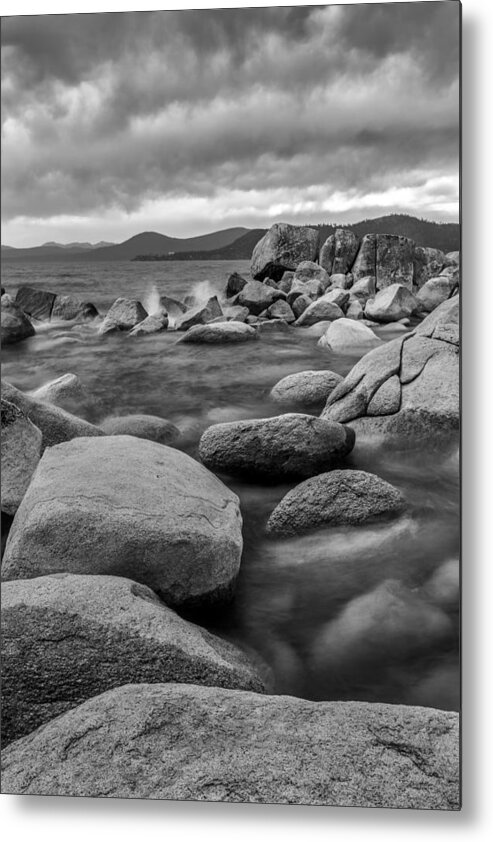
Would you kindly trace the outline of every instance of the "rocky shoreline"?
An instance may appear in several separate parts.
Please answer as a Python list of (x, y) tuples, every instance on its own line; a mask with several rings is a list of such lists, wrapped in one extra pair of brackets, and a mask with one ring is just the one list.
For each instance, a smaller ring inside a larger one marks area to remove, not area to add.
[[(312, 702), (278, 695), (267, 666), (257, 654), (213, 635), (176, 612), (220, 609), (233, 597), (243, 550), (241, 502), (227, 484), (233, 478), (252, 478), (261, 483), (295, 482), (264, 523), (267, 534), (295, 535), (339, 524), (353, 526), (400, 517), (408, 503), (399, 489), (349, 460), (356, 444), (411, 449), (436, 448), (447, 458), (459, 445), (459, 254), (420, 248), (403, 236), (367, 235), (361, 240), (342, 228), (320, 245), (315, 230), (276, 223), (253, 250), (250, 279), (231, 274), (221, 295), (180, 301), (164, 296), (151, 314), (136, 299), (118, 298), (103, 317), (91, 302), (27, 287), (2, 295), (2, 345), (30, 339), (42, 321), (91, 322), (104, 343), (116, 332), (136, 337), (173, 330), (178, 342), (208, 345), (260, 341), (265, 331), (303, 332), (328, 355), (356, 349), (359, 360), (344, 379), (330, 370), (292, 373), (272, 387), (272, 397), (281, 407), (295, 400), (304, 411), (210, 425), (201, 436), (197, 461), (179, 450), (180, 431), (166, 419), (143, 415), (110, 418), (101, 426), (82, 420), (77, 410), (85, 398), (84, 385), (70, 373), (29, 394), (2, 382), (2, 509), (10, 525), (2, 563), (3, 718), (3, 787), (6, 792), (452, 809), (459, 809), (458, 714), (424, 708), (352, 702)], [(385, 324), (401, 335), (385, 342)]]

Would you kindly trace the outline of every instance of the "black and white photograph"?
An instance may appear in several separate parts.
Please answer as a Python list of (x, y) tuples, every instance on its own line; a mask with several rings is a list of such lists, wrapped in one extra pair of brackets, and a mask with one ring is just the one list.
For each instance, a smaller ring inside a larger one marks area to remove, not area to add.
[(376, 3), (14, 15), (2, 16), (1, 455), (1, 680), (2, 794), (17, 795), (439, 811), (461, 811), (461, 26), (462, 6), (457, 1)]

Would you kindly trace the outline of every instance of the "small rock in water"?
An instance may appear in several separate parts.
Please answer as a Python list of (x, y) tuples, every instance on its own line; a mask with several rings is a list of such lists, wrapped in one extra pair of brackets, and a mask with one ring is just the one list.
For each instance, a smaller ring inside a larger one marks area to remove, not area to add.
[(216, 296), (212, 296), (204, 305), (199, 305), (187, 311), (180, 316), (176, 318), (175, 324), (176, 330), (185, 331), (196, 325), (204, 325), (210, 322), (215, 318), (224, 314)]
[(102, 335), (112, 332), (123, 331), (128, 331), (146, 318), (148, 314), (140, 302), (136, 299), (118, 298), (112, 305), (101, 325), (98, 332)]
[(269, 532), (279, 535), (293, 535), (323, 526), (357, 525), (396, 516), (402, 513), (405, 508), (405, 500), (400, 491), (376, 475), (356, 470), (334, 470), (311, 478), (292, 489), (281, 501), (271, 514), (267, 526)]
[(233, 343), (243, 342), (258, 339), (257, 331), (252, 327), (246, 323), (234, 321), (223, 321), (204, 325), (196, 325), (191, 327), (178, 341), (178, 343), (201, 343), (210, 344)]
[(380, 344), (381, 340), (376, 336), (370, 328), (358, 321), (346, 318), (342, 318), (332, 322), (320, 339), (318, 343), (319, 347), (324, 347), (335, 352), (342, 353), (351, 349), (362, 349), (366, 351)]
[(180, 436), (180, 432), (176, 426), (169, 421), (157, 416), (142, 414), (132, 414), (134, 415), (116, 416), (111, 416), (99, 423), (101, 428), (108, 436), (125, 435), (133, 436), (166, 445), (171, 445), (175, 443)]
[(291, 404), (302, 404), (308, 407), (317, 407), (323, 405), (333, 390), (344, 379), (338, 374), (331, 371), (317, 371), (304, 371), (289, 375), (278, 382), (271, 390), (270, 397), (277, 402)]
[(225, 294), (227, 299), (231, 297), (238, 294), (244, 287), (249, 282), (236, 272), (229, 276), (226, 286)]
[(212, 426), (203, 433), (199, 446), (199, 455), (205, 465), (212, 470), (228, 474), (244, 476), (260, 476), (274, 480), (281, 477), (304, 478), (331, 469), (353, 449), (355, 439), (353, 430), (336, 423), (328, 423), (313, 416), (295, 413), (289, 413), (275, 417), (226, 423)]
[(14, 344), (35, 335), (35, 330), (30, 320), (18, 305), (12, 299), (10, 295), (4, 293), (1, 298), (1, 345), (4, 346)]

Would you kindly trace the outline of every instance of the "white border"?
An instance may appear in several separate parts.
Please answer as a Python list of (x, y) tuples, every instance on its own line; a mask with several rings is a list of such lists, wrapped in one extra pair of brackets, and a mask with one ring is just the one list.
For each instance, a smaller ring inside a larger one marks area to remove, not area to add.
[[(464, 347), (463, 380), (464, 439), (463, 454), (463, 589), (464, 807), (462, 813), (444, 813), (382, 810), (159, 802), (117, 801), (1, 796), (0, 817), (5, 840), (35, 838), (37, 842), (95, 842), (106, 837), (126, 842), (156, 834), (180, 841), (198, 837), (203, 842), (250, 842), (251, 838), (272, 842), (342, 838), (347, 842), (403, 842), (432, 839), (436, 842), (453, 842), (461, 837), (473, 842), (489, 839), (493, 829), (492, 757), (493, 701), (491, 670), (493, 638), (493, 560), (487, 552), (491, 513), (491, 420), (493, 416), (491, 358), (488, 352), (493, 340), (490, 317), (493, 312), (493, 271), (490, 243), (493, 235), (492, 190), (492, 118), (491, 81), (493, 77), (493, 4), (488, 0), (463, 0), (463, 219), (464, 253), (463, 339)], [(211, 2), (127, 2), (123, 0), (66, 3), (43, 0), (2, 0), (2, 15), (215, 7)], [(289, 5), (281, 2), (234, 2), (223, 0), (221, 7)]]

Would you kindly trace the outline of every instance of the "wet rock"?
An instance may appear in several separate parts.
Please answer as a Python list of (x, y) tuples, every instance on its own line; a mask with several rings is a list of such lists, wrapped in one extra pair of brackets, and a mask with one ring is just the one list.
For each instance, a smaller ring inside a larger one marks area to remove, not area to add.
[(68, 441), (77, 437), (104, 436), (103, 431), (98, 427), (74, 415), (55, 405), (39, 400), (20, 391), (6, 381), (2, 381), (2, 393), (5, 399), (16, 405), (42, 433), (42, 450), (57, 444)]
[(70, 295), (56, 295), (51, 314), (51, 320), (87, 320), (96, 318), (99, 314), (97, 309), (93, 303), (85, 301)]
[(98, 332), (102, 335), (112, 332), (123, 331), (128, 331), (146, 318), (148, 314), (140, 302), (136, 299), (118, 298), (112, 305), (101, 325)]
[(333, 390), (344, 379), (338, 374), (331, 371), (313, 371), (309, 370), (289, 375), (280, 380), (271, 390), (270, 396), (275, 402), (286, 404), (298, 404), (310, 407), (315, 407), (323, 405)]
[(206, 466), (212, 470), (228, 474), (244, 476), (260, 476), (274, 479), (280, 477), (307, 477), (330, 469), (353, 449), (354, 437), (351, 431), (339, 424), (327, 423), (323, 419), (296, 413), (290, 413), (276, 417), (218, 424), (206, 429), (199, 443), (199, 455)]
[(406, 237), (395, 235), (377, 235), (376, 244), (376, 268), (377, 290), (381, 290), (393, 285), (398, 284), (411, 291), (413, 287), (415, 242)]
[(5, 793), (24, 794), (247, 802), (460, 810), (459, 757), (459, 714), (419, 707), (351, 702), (313, 702), (288, 696), (265, 696), (257, 693), (186, 685), (138, 685), (123, 686), (90, 700), (3, 750), (2, 786)]
[(122, 577), (107, 576), (59, 574), (3, 583), (2, 590), (2, 745), (20, 738), (52, 719), (107, 690), (130, 683), (161, 684), (175, 682), (263, 692), (266, 686), (252, 659), (236, 646), (183, 619), (161, 602), (150, 588)]
[(374, 299), (367, 301), (365, 308), (365, 315), (371, 319), (384, 323), (389, 322), (395, 322), (402, 318), (411, 316), (416, 310), (418, 305), (414, 296), (406, 287), (396, 283), (389, 286), (377, 293)]
[(447, 276), (434, 277), (427, 281), (421, 288), (417, 294), (416, 298), (424, 312), (431, 312), (444, 301), (448, 300), (457, 287), (457, 282)]
[(91, 402), (91, 397), (79, 377), (72, 373), (67, 373), (44, 384), (37, 389), (30, 392), (29, 396), (35, 400), (49, 403), (62, 408), (68, 412), (77, 412), (78, 409)]
[(16, 295), (15, 302), (20, 309), (30, 317), (43, 321), (49, 321), (50, 319), (56, 295), (47, 291), (27, 286), (20, 286)]
[(335, 233), (329, 236), (322, 247), (320, 254), (320, 263), (329, 274), (345, 274), (350, 271), (358, 252), (359, 244), (359, 239), (350, 229), (336, 229)]
[(216, 317), (224, 315), (222, 309), (216, 296), (212, 296), (204, 305), (198, 305), (188, 310), (180, 316), (177, 316), (175, 320), (175, 326), (177, 330), (187, 331), (190, 328), (196, 325), (204, 325), (209, 323)]
[(19, 408), (2, 397), (1, 402), (1, 503), (2, 511), (12, 516), (16, 512), (29, 485), (40, 458), (42, 438), (41, 432), (27, 417)]
[(318, 253), (318, 231), (307, 227), (302, 227), (276, 222), (256, 245), (253, 252), (251, 262), (251, 277), (260, 281), (266, 277), (270, 277), (277, 281), (281, 279), (285, 270), (296, 270), (299, 264), (305, 261), (315, 261)]
[(400, 491), (374, 474), (355, 470), (335, 470), (308, 479), (290, 491), (280, 502), (271, 514), (266, 529), (273, 534), (286, 536), (298, 534), (323, 526), (356, 525), (399, 516), (405, 508), (405, 500)]
[(225, 294), (227, 299), (231, 297), (238, 294), (246, 285), (248, 281), (242, 277), (239, 273), (235, 272), (229, 276), (226, 286)]
[(258, 339), (256, 329), (246, 323), (234, 321), (223, 321), (204, 325), (197, 325), (190, 328), (178, 341), (181, 343), (205, 343), (210, 344), (233, 343), (243, 342)]
[(332, 322), (320, 339), (318, 343), (319, 347), (324, 347), (337, 353), (343, 353), (352, 349), (361, 349), (366, 351), (381, 344), (381, 340), (375, 335), (371, 329), (357, 321), (347, 318), (342, 318)]
[(281, 319), (285, 321), (289, 324), (295, 321), (296, 317), (287, 301), (281, 299), (275, 302), (268, 307), (267, 312), (269, 319)]
[(150, 314), (129, 331), (129, 336), (133, 337), (154, 334), (167, 329), (169, 322), (168, 314), (163, 311), (162, 312)]
[(1, 298), (1, 345), (4, 346), (14, 344), (35, 335), (35, 330), (30, 320), (17, 304), (13, 301), (10, 295), (4, 293)]
[(249, 282), (240, 292), (238, 296), (238, 304), (247, 308), (252, 315), (258, 315), (276, 301), (284, 298), (284, 294), (279, 290), (274, 289), (259, 282), (254, 280)]
[(108, 417), (100, 423), (101, 429), (109, 436), (132, 436), (166, 445), (172, 445), (177, 441), (180, 436), (180, 432), (178, 428), (169, 421), (157, 416), (142, 414), (133, 414), (129, 415)]

